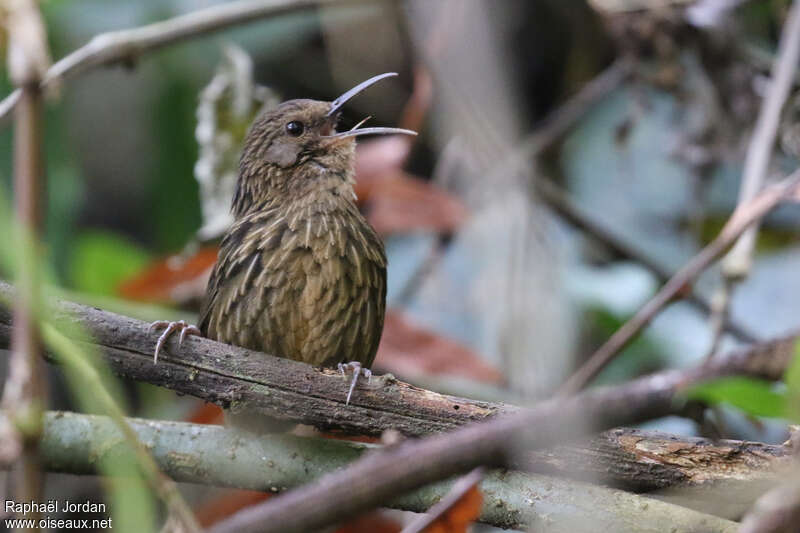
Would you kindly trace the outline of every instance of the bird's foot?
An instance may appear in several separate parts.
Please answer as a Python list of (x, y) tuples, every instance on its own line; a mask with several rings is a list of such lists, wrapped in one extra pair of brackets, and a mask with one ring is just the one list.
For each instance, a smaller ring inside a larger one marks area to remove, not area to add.
[(353, 376), (346, 400), (346, 405), (348, 405), (355, 387), (357, 383), (359, 375), (362, 374), (368, 379), (368, 383), (370, 383), (372, 374), (371, 370), (367, 368), (363, 368), (361, 364), (357, 361), (353, 361), (348, 363), (338, 363), (338, 369), (345, 378), (348, 370), (353, 371)]
[(150, 324), (147, 332), (151, 332), (158, 329), (165, 328), (163, 332), (159, 337), (157, 341), (154, 353), (154, 364), (157, 363), (159, 353), (170, 336), (175, 332), (180, 330), (179, 343), (180, 348), (187, 335), (193, 335), (202, 336), (201, 331), (196, 326), (188, 324), (185, 320), (179, 321), (156, 321)]

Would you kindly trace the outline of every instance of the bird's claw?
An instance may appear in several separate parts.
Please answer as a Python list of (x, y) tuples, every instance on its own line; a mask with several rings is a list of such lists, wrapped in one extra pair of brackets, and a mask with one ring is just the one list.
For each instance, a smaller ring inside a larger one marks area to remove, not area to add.
[(349, 388), (348, 394), (346, 400), (346, 405), (348, 405), (360, 374), (362, 374), (368, 379), (368, 383), (371, 383), (371, 379), (372, 373), (370, 369), (361, 367), (363, 366), (357, 361), (353, 361), (348, 363), (338, 363), (338, 369), (346, 378), (346, 371), (350, 369), (353, 373), (353, 378)]
[(180, 329), (178, 345), (181, 346), (187, 335), (202, 335), (201, 331), (196, 326), (188, 324), (185, 320), (178, 321), (156, 321), (150, 324), (147, 332), (151, 332), (158, 329), (165, 328), (163, 332), (158, 338), (154, 352), (154, 365), (158, 360), (158, 355), (171, 334)]

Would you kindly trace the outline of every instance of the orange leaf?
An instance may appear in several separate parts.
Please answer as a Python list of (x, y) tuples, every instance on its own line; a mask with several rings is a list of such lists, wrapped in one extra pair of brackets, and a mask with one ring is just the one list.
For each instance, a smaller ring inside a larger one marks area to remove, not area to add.
[(402, 528), (400, 524), (384, 513), (377, 511), (366, 513), (351, 520), (337, 529), (334, 533), (396, 533), (400, 532)]
[(232, 489), (203, 502), (194, 508), (195, 514), (200, 526), (205, 528), (218, 522), (234, 514), (242, 509), (270, 498), (271, 494), (255, 491)]
[(202, 402), (185, 417), (185, 421), (190, 423), (216, 425), (223, 425), (223, 410), (218, 406), (211, 403)]
[(486, 471), (483, 467), (478, 467), (465, 476), (457, 479), (449, 493), (429, 510), (427, 515), (422, 516), (409, 525), (406, 529), (415, 533), (466, 533), (468, 526), (479, 517), (483, 498), (478, 486)]
[(155, 263), (137, 276), (122, 283), (118, 291), (121, 296), (134, 300), (140, 301), (178, 304), (196, 300), (204, 295), (208, 278), (217, 256), (218, 250), (217, 246), (209, 246), (200, 249), (193, 255), (186, 257), (179, 255), (170, 256)]
[(474, 522), (480, 515), (483, 498), (481, 493), (476, 484), (460, 497), (458, 501), (443, 514), (438, 517), (434, 522), (424, 529), (424, 533), (466, 533), (468, 526)]

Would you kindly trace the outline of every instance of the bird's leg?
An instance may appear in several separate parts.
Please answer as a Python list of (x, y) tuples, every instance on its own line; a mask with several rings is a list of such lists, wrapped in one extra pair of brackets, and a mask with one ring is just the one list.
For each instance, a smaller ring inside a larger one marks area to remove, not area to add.
[(163, 332), (159, 337), (157, 341), (154, 353), (154, 364), (157, 363), (159, 353), (171, 334), (180, 329), (179, 344), (180, 348), (187, 335), (193, 335), (202, 336), (201, 331), (196, 326), (188, 324), (185, 320), (179, 321), (155, 321), (149, 325), (148, 332), (158, 329), (165, 328)]
[(370, 383), (372, 373), (370, 369), (362, 367), (361, 363), (357, 361), (353, 361), (348, 363), (338, 363), (338, 369), (346, 378), (346, 371), (350, 369), (353, 373), (353, 376), (346, 400), (346, 405), (348, 405), (360, 374), (362, 374), (368, 379), (368, 383)]

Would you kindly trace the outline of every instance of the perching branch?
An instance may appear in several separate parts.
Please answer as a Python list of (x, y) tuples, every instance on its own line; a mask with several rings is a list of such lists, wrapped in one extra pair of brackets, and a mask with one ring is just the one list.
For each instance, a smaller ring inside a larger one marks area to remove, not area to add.
[[(354, 3), (364, 0), (241, 0), (221, 4), (136, 28), (109, 32), (95, 36), (90, 42), (61, 59), (48, 70), (41, 83), (43, 89), (99, 66), (131, 62), (144, 54), (174, 43), (230, 27), (281, 14), (325, 4), (340, 3)], [(18, 103), (22, 94), (20, 90), (16, 90), (0, 102), (0, 124)]]
[[(349, 381), (333, 370), (319, 370), (305, 364), (197, 337), (188, 337), (179, 351), (174, 338), (159, 357), (159, 363), (154, 365), (152, 355), (156, 337), (144, 322), (87, 306), (64, 302), (51, 307), (56, 321), (80, 323), (96, 339), (93, 348), (101, 350), (111, 370), (121, 376), (165, 387), (234, 410), (244, 405), (253, 410), (260, 410), (273, 417), (301, 422), (328, 430), (341, 430), (356, 434), (379, 435), (391, 427), (409, 436), (445, 431), (469, 422), (481, 420), (493, 415), (516, 412), (517, 408), (508, 405), (451, 397), (420, 389), (394, 379), (391, 375), (373, 377), (370, 385), (360, 380), (349, 406), (344, 407)], [(0, 306), (0, 346), (7, 346), (12, 332), (10, 314)], [(0, 300), (13, 300), (15, 290), (0, 281)], [(70, 328), (65, 328), (65, 334), (71, 334)], [(79, 343), (85, 339), (74, 339)]]
[[(256, 436), (219, 427), (175, 422), (126, 419), (141, 441), (146, 443), (162, 471), (177, 481), (273, 492), (278, 492), (314, 481), (325, 473), (344, 467), (374, 446), (344, 441), (275, 434)], [(728, 522), (629, 494), (538, 475), (494, 471), (487, 474), (479, 487), (485, 499), (480, 521), (500, 527), (519, 528), (535, 523), (538, 532), (564, 531), (565, 524), (602, 524), (608, 531), (629, 531), (634, 525), (627, 521), (627, 516), (637, 516), (635, 526), (644, 528), (665, 520), (676, 520), (675, 525), (689, 525), (700, 520), (709, 520), (709, 524), (731, 527)], [(47, 414), (42, 451), (47, 470), (76, 474), (94, 474), (102, 460), (125, 453), (124, 439), (112, 421), (105, 417), (56, 412)], [(446, 482), (432, 485), (389, 502), (391, 507), (419, 512), (425, 511), (446, 495), (452, 484)], [(689, 458), (696, 444), (691, 441), (682, 442)], [(780, 447), (765, 447), (763, 452), (780, 456)], [(637, 441), (649, 443), (647, 433), (638, 433)], [(766, 464), (763, 472), (754, 469), (749, 475), (769, 474), (769, 468)], [(654, 448), (661, 448), (660, 438), (655, 438)], [(733, 448), (747, 444), (730, 442), (728, 446)]]
[[(161, 386), (233, 409), (246, 405), (248, 409), (262, 411), (271, 417), (305, 423), (326, 430), (340, 430), (356, 434), (380, 435), (386, 429), (395, 429), (406, 435), (416, 436), (446, 431), (494, 416), (519, 413), (520, 408), (501, 403), (485, 402), (444, 395), (418, 388), (395, 379), (390, 375), (373, 377), (371, 384), (359, 382), (350, 405), (345, 408), (348, 381), (332, 370), (319, 370), (305, 364), (197, 337), (188, 337), (178, 352), (176, 340), (171, 341), (154, 366), (152, 356), (156, 335), (149, 333), (144, 322), (79, 304), (61, 302), (51, 307), (56, 320), (81, 324), (95, 339), (94, 349), (99, 348), (113, 372), (121, 376)], [(681, 383), (730, 374), (756, 374), (774, 380), (780, 379), (794, 342), (792, 338), (756, 346), (701, 369), (661, 373), (652, 377), (652, 383), (671, 383), (676, 387)], [(661, 388), (650, 389), (646, 381), (639, 380), (615, 389), (599, 389), (611, 393), (616, 389), (621, 395), (631, 391), (660, 411), (679, 412), (678, 406), (661, 404)], [(9, 313), (0, 306), (0, 347), (8, 346), (11, 330)], [(13, 300), (14, 290), (0, 281), (0, 300)]]
[(759, 354), (744, 351), (732, 356), (722, 365), (715, 361), (704, 367), (684, 372), (668, 372), (640, 379), (615, 387), (593, 389), (567, 398), (555, 398), (514, 414), (467, 426), (451, 432), (401, 444), (366, 456), (345, 469), (320, 478), (316, 483), (304, 486), (241, 512), (212, 530), (216, 533), (260, 531), (308, 531), (342, 520), (356, 512), (379, 505), (397, 495), (468, 470), (482, 464), (496, 466), (519, 463), (519, 452), (550, 447), (578, 436), (619, 425), (630, 424), (680, 410), (680, 391), (685, 387), (722, 373), (739, 372), (745, 369), (772, 378), (792, 359), (793, 343), (789, 341), (776, 351), (768, 350)]
[[(566, 399), (553, 399), (526, 410), (509, 406), (446, 396), (415, 388), (386, 376), (358, 387), (349, 407), (344, 405), (347, 382), (334, 372), (315, 370), (307, 365), (197, 337), (188, 338), (179, 356), (166, 352), (157, 366), (152, 363), (153, 334), (148, 334), (146, 323), (76, 304), (60, 303), (52, 311), (60, 320), (81, 322), (96, 338), (112, 370), (123, 376), (160, 385), (235, 409), (241, 406), (275, 417), (311, 424), (326, 429), (341, 429), (355, 433), (378, 434), (390, 427), (411, 435), (442, 432), (466, 424), (463, 428), (420, 441), (408, 441), (381, 453), (373, 454), (349, 468), (281, 498), (279, 507), (259, 511), (260, 522), (307, 530), (390, 500), (394, 496), (481, 465), (507, 465), (512, 458), (510, 444), (526, 450), (540, 450), (582, 435), (683, 411), (680, 391), (692, 384), (723, 375), (746, 374), (778, 381), (793, 356), (794, 338), (786, 339), (743, 350), (696, 369), (659, 373), (615, 387), (594, 389)], [(7, 312), (0, 311), (0, 346), (6, 346), (11, 332)], [(0, 294), (13, 298), (11, 287), (2, 284)], [(476, 425), (470, 423), (494, 416), (493, 420)], [(354, 480), (369, 480), (367, 487)]]
[(742, 233), (782, 202), (796, 198), (800, 184), (800, 169), (782, 181), (766, 189), (746, 204), (738, 206), (717, 237), (690, 260), (643, 306), (599, 348), (595, 352), (562, 386), (558, 392), (562, 395), (571, 394), (583, 388), (671, 301), (731, 246)]

